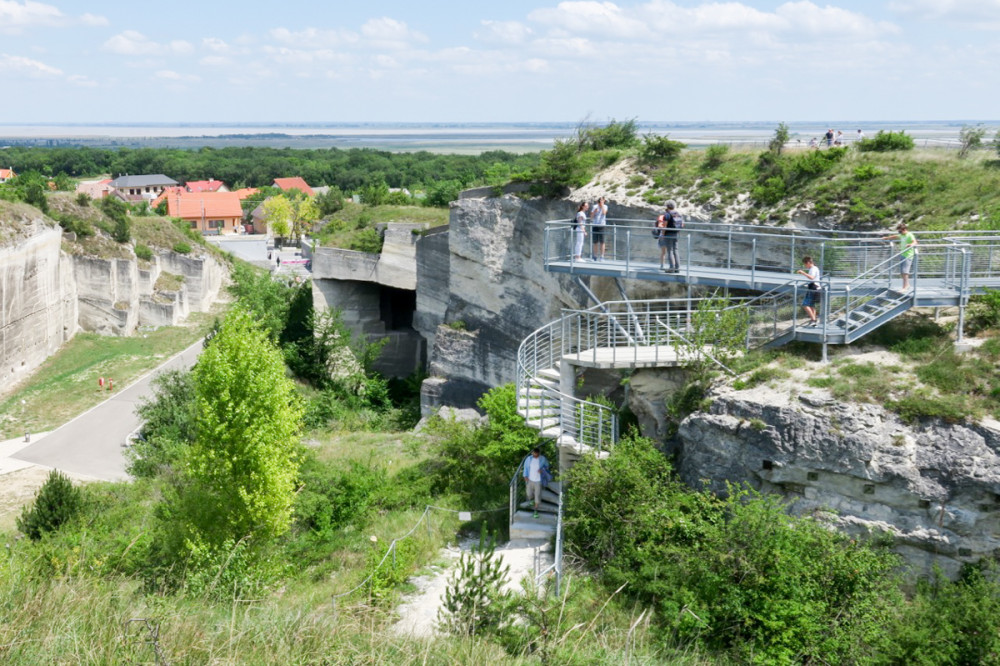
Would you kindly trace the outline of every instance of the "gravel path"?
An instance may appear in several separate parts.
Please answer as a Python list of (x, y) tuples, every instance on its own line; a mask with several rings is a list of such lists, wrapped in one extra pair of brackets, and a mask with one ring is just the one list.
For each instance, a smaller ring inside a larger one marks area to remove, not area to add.
[[(405, 599), (397, 608), (399, 618), (393, 627), (394, 632), (400, 635), (420, 637), (430, 637), (438, 635), (436, 625), (438, 612), (451, 575), (457, 565), (461, 551), (469, 550), (479, 543), (477, 539), (463, 542), (457, 547), (441, 549), (441, 559), (448, 563), (445, 567), (435, 567), (429, 574), (412, 578), (410, 582), (417, 586), (419, 591)], [(512, 592), (520, 593), (522, 579), (533, 577), (536, 551), (539, 547), (538, 543), (513, 541), (495, 550), (495, 557), (502, 557), (504, 563), (510, 567), (507, 589)], [(546, 551), (541, 552), (539, 565), (542, 569), (552, 563), (551, 553)]]

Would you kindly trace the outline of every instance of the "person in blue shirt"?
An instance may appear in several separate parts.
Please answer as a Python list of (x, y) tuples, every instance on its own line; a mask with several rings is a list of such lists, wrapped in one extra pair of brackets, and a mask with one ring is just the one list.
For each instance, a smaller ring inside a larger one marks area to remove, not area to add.
[(538, 519), (538, 510), (541, 499), (542, 487), (551, 480), (551, 474), (549, 470), (549, 463), (546, 457), (542, 455), (539, 448), (535, 447), (522, 463), (522, 472), (527, 490), (528, 500), (533, 502), (534, 511), (533, 517)]

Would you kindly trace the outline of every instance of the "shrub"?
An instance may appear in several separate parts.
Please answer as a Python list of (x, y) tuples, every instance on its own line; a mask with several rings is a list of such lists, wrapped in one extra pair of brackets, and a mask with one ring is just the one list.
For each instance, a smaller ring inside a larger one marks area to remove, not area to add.
[(581, 158), (576, 145), (571, 141), (556, 140), (551, 150), (543, 152), (540, 159), (540, 163), (531, 174), (532, 178), (540, 183), (538, 188), (541, 194), (552, 196), (559, 196), (565, 188), (574, 188), (584, 185), (587, 179), (587, 169)]
[(984, 294), (971, 297), (970, 302), (968, 327), (970, 333), (975, 334), (987, 329), (1000, 327), (1000, 290), (987, 290)]
[(635, 147), (638, 143), (636, 122), (634, 118), (624, 121), (617, 121), (613, 119), (605, 126), (590, 126), (578, 128), (576, 138), (580, 150), (600, 151), (610, 149), (626, 149)]
[(896, 132), (880, 130), (873, 138), (866, 138), (859, 141), (855, 144), (860, 152), (883, 152), (907, 150), (912, 150), (915, 144), (913, 138), (902, 131)]
[(918, 178), (906, 178), (902, 179), (893, 179), (890, 184), (888, 192), (897, 194), (902, 193), (915, 193), (920, 192), (926, 189), (927, 184), (925, 180)]
[(361, 229), (347, 244), (347, 249), (353, 250), (370, 254), (380, 254), (383, 245), (384, 239), (377, 229), (369, 228)]
[(881, 170), (875, 166), (870, 164), (866, 164), (854, 168), (853, 175), (854, 179), (861, 182), (872, 180), (881, 174)]
[(725, 144), (714, 144), (707, 147), (705, 154), (705, 159), (703, 163), (704, 168), (709, 169), (715, 169), (723, 164), (729, 152), (729, 146)]
[(960, 159), (966, 157), (970, 151), (981, 147), (983, 138), (986, 132), (986, 127), (981, 124), (976, 126), (964, 125), (959, 133), (960, 149), (958, 155)]
[(789, 129), (786, 123), (782, 122), (776, 128), (773, 136), (769, 142), (768, 147), (768, 151), (776, 155), (780, 155), (786, 143), (788, 142), (790, 135)]
[(786, 197), (787, 193), (785, 182), (781, 177), (775, 176), (769, 178), (762, 184), (754, 186), (752, 190), (752, 198), (758, 203), (764, 205), (774, 205), (778, 203)]
[(136, 413), (142, 420), (141, 439), (133, 444), (127, 452), (129, 474), (137, 478), (150, 478), (172, 468), (179, 459), (184, 449), (194, 441), (196, 431), (195, 423), (194, 387), (191, 372), (179, 370), (167, 370), (156, 375), (152, 381), (153, 397), (142, 399), (136, 409)]
[(678, 141), (671, 140), (668, 135), (664, 135), (660, 136), (649, 133), (643, 137), (643, 142), (639, 149), (639, 160), (648, 164), (667, 162), (675, 160), (687, 145)]
[(462, 552), (457, 566), (449, 579), (438, 615), (438, 626), (448, 633), (461, 636), (473, 636), (495, 632), (509, 621), (507, 614), (508, 606), (506, 602), (509, 595), (504, 589), (508, 579), (509, 566), (504, 564), (501, 556), (495, 557), (495, 538), (488, 537), (484, 526), (480, 535), (479, 544), (468, 551)]
[(79, 489), (73, 486), (70, 480), (58, 470), (51, 470), (45, 482), (36, 494), (34, 502), (30, 507), (25, 507), (16, 521), (17, 527), (31, 539), (37, 541), (46, 533), (54, 531), (74, 517), (81, 509), (82, 501)]
[(151, 261), (154, 255), (152, 250), (147, 246), (143, 244), (136, 244), (134, 251), (137, 258), (141, 260), (147, 261)]
[(901, 601), (893, 573), (896, 557), (833, 532), (812, 519), (789, 517), (779, 499), (731, 487), (726, 500), (688, 489), (674, 478), (665, 457), (646, 439), (625, 437), (606, 461), (584, 459), (573, 468), (564, 492), (566, 548), (598, 572), (611, 590), (625, 585), (626, 593), (642, 604), (653, 604), (663, 633), (681, 644), (698, 644), (728, 655), (734, 663), (846, 663), (873, 655), (884, 638), (883, 618)]
[(192, 249), (191, 245), (186, 242), (180, 241), (175, 243), (173, 247), (173, 251), (179, 254), (186, 255), (191, 253)]
[(78, 205), (85, 207), (89, 206), (92, 199), (88, 193), (82, 192), (77, 195), (75, 200)]

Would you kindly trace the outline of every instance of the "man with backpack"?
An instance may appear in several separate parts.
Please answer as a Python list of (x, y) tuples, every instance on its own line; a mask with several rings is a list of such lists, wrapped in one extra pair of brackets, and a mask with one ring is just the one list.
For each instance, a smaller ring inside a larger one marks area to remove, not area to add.
[[(683, 226), (683, 217), (675, 211), (676, 203), (670, 199), (666, 204), (666, 212), (657, 218), (656, 227), (653, 234), (658, 240), (658, 245), (660, 249), (660, 270), (666, 272), (679, 273), (679, 260), (677, 251), (678, 233)], [(669, 259), (670, 267), (666, 267), (666, 259)]]

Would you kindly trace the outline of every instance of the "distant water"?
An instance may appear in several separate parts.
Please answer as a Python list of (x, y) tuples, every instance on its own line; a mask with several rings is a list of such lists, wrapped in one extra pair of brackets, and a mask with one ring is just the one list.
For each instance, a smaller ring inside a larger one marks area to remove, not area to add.
[[(184, 148), (238, 146), (261, 146), (302, 148), (367, 147), (398, 151), (430, 150), (437, 152), (477, 152), (496, 149), (525, 152), (548, 149), (555, 139), (568, 137), (576, 131), (577, 123), (423, 123), (419, 124), (361, 123), (283, 123), (219, 124), (212, 123), (162, 124), (0, 124), (0, 146), (15, 145), (121, 147), (177, 147)], [(830, 128), (843, 131), (847, 140), (853, 140), (859, 127), (870, 137), (880, 130), (904, 130), (922, 145), (946, 145), (956, 141), (964, 121), (939, 121), (933, 122), (844, 120), (820, 122), (789, 122), (792, 140), (806, 143), (813, 137), (819, 138)], [(657, 122), (639, 123), (640, 133), (668, 134), (673, 138), (696, 147), (715, 143), (762, 144), (770, 138), (779, 121), (729, 122), (679, 123)]]

